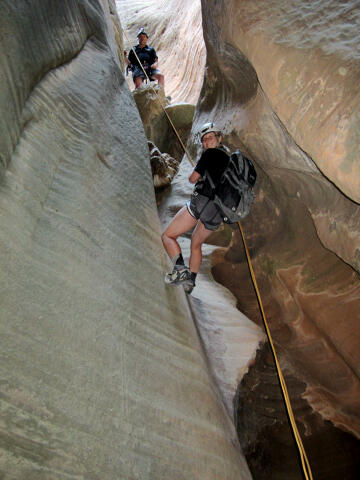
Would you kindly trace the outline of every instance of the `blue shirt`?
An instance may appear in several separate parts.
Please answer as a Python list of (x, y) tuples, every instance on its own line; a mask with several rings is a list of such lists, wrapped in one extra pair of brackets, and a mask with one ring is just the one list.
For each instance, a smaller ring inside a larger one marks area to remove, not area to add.
[(133, 49), (134, 49), (142, 65), (149, 65), (149, 66), (153, 64), (157, 58), (156, 52), (155, 51), (153, 47), (146, 45), (146, 46), (142, 48), (138, 45), (137, 45), (131, 49), (128, 56), (128, 59), (132, 65), (141, 67), (140, 66), (134, 53)]

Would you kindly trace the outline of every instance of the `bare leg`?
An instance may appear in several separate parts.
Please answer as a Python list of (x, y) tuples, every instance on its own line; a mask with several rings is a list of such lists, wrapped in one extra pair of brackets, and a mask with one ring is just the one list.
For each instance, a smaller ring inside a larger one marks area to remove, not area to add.
[(165, 249), (171, 259), (177, 255), (182, 252), (179, 243), (178, 245), (177, 239), (180, 235), (188, 231), (196, 225), (197, 220), (191, 216), (185, 205), (175, 216), (170, 223), (162, 235), (162, 241)]
[(191, 272), (198, 273), (202, 260), (202, 245), (206, 239), (213, 231), (206, 229), (203, 223), (199, 221), (196, 226), (192, 235), (191, 244), (191, 252), (189, 266)]
[(164, 88), (165, 88), (165, 86), (164, 75), (162, 74), (154, 74), (153, 77), (158, 80), (158, 84)]
[(142, 77), (135, 77), (134, 79), (135, 87), (136, 89), (142, 85), (143, 81)]

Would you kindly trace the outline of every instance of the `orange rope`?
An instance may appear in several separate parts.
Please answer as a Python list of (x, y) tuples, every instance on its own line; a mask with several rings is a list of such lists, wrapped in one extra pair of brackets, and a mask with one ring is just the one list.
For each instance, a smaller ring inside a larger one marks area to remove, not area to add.
[(278, 359), (264, 310), (262, 301), (252, 264), (241, 223), (239, 221), (238, 224), (245, 250), (251, 276), (260, 308), (261, 313), (265, 329), (271, 348), (272, 353), (275, 361), (276, 368), (284, 398), (285, 404), (292, 429), (297, 445), (305, 478), (307, 480), (313, 480), (311, 469), (298, 429), (296, 424), (287, 388), (282, 372)]

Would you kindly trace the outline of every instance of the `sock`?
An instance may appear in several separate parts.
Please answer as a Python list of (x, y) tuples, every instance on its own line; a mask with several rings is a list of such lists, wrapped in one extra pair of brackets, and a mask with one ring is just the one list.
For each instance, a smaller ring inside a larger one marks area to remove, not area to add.
[(179, 254), (173, 257), (172, 261), (173, 265), (184, 265), (184, 260), (182, 254), (182, 253)]
[(194, 284), (196, 279), (197, 273), (193, 272), (190, 272), (191, 276), (191, 280), (195, 281), (194, 282)]

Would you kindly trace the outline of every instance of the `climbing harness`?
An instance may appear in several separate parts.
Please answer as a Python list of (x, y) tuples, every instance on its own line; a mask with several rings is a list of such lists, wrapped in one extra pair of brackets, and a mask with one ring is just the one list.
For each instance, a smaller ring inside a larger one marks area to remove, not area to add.
[[(291, 427), (298, 449), (305, 480), (313, 480), (311, 468), (297, 427), (285, 381), (278, 359), (270, 330), (267, 321), (260, 293), (253, 268), (243, 229), (240, 222), (237, 222), (242, 239), (250, 272), (251, 277), (255, 290), (265, 330), (271, 349), (275, 363), (280, 385), (282, 391), (285, 404)], [(171, 119), (159, 99), (158, 99), (161, 106), (182, 147), (184, 152), (192, 166), (194, 167), (195, 165), (180, 137)], [(136, 57), (157, 98), (157, 92), (151, 84), (150, 80), (137, 55), (133, 48)], [(130, 45), (130, 42), (125, 30), (124, 31), (125, 35)]]

